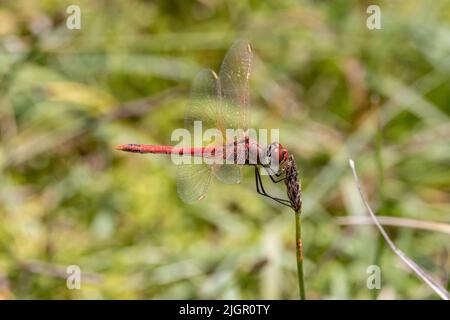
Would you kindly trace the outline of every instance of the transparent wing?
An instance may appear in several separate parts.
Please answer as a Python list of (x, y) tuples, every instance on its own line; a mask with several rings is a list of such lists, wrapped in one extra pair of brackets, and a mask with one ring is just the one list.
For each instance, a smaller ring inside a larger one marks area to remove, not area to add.
[[(190, 97), (185, 116), (185, 126), (191, 133), (193, 143), (183, 147), (203, 147), (211, 145), (211, 141), (204, 141), (202, 137), (194, 137), (194, 132), (198, 131), (200, 123), (202, 132), (208, 129), (215, 129), (222, 134), (225, 140), (226, 129), (241, 129), (236, 139), (238, 145), (243, 146), (244, 134), (248, 127), (249, 113), (249, 82), (252, 56), (252, 50), (250, 44), (243, 39), (234, 43), (226, 55), (222, 63), (219, 78), (212, 70), (204, 70), (199, 73), (193, 82)], [(202, 164), (183, 164), (178, 166), (177, 173), (177, 189), (182, 200), (189, 203), (202, 199), (205, 195), (211, 182), (211, 178), (213, 174), (224, 183), (240, 183), (240, 166), (233, 164), (218, 164), (206, 165), (202, 160)], [(245, 154), (237, 153), (238, 163), (242, 164), (245, 160)], [(212, 143), (218, 147), (222, 148), (225, 141), (216, 140)]]
[(249, 116), (249, 81), (251, 70), (251, 66), (253, 54), (251, 46), (249, 42), (245, 40), (238, 40), (231, 46), (222, 63), (219, 76), (222, 101), (221, 106), (221, 113), (224, 117), (226, 128), (241, 129), (245, 132), (248, 128)]
[[(203, 141), (203, 136), (198, 137), (195, 131), (203, 131), (217, 127), (219, 85), (217, 76), (212, 70), (202, 70), (197, 75), (192, 84), (190, 95), (185, 114), (185, 128), (188, 129), (191, 135), (191, 139), (187, 141), (183, 140), (183, 147), (187, 148), (194, 147), (205, 147), (207, 142)], [(194, 157), (186, 155), (183, 157), (186, 164), (181, 164), (177, 166), (177, 173), (176, 177), (177, 185), (177, 191), (181, 199), (188, 204), (202, 199), (206, 194), (211, 182), (212, 174), (212, 166), (206, 164), (202, 161), (195, 162)]]
[(236, 148), (237, 152), (235, 156), (238, 165), (224, 165), (213, 173), (223, 182), (226, 183), (239, 183), (241, 178), (240, 169), (245, 162), (246, 158), (244, 139), (247, 133), (249, 118), (249, 81), (253, 54), (251, 46), (249, 42), (245, 40), (237, 40), (231, 47), (227, 53), (222, 63), (219, 75), (220, 89), (220, 94), (221, 98), (219, 107), (225, 129), (232, 129), (236, 130), (234, 136), (226, 135), (227, 142), (233, 141), (237, 142)]
[(212, 175), (211, 174), (211, 170), (209, 166), (205, 164), (186, 164), (184, 165), (179, 165), (177, 168), (177, 173), (176, 177), (177, 185), (177, 191), (180, 197), (184, 202), (188, 203), (192, 203), (201, 200), (206, 194), (210, 184)]
[[(194, 80), (191, 89), (190, 96), (185, 115), (185, 128), (189, 130), (193, 137), (195, 122), (201, 121), (203, 131), (214, 128), (221, 130), (223, 127), (217, 127), (221, 124), (218, 123), (219, 115), (219, 102), (220, 90), (218, 76), (211, 70), (206, 69), (199, 72)], [(195, 146), (200, 147), (203, 145), (192, 145)], [(200, 140), (198, 144), (204, 141)]]
[(226, 184), (233, 184), (240, 183), (241, 177), (241, 171), (239, 166), (232, 164), (224, 164), (214, 168), (213, 172), (216, 177), (222, 182)]

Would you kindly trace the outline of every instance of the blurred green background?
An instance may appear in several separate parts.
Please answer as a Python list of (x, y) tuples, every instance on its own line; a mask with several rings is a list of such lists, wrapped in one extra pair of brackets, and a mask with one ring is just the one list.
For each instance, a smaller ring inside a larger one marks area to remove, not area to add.
[[(308, 299), (438, 299), (424, 283), (417, 279), (385, 245), (372, 225), (352, 225), (366, 216), (348, 167), (348, 158), (353, 157), (368, 198), (377, 215), (416, 220), (413, 227), (385, 226), (399, 247), (448, 289), (450, 285), (449, 229), (450, 219), (450, 1), (274, 1), (226, 1), (220, 0), (172, 1), (17, 1), (0, 3), (0, 295), (1, 299), (197, 299), (297, 299), (293, 212), (256, 194), (252, 168), (245, 169), (242, 184), (234, 186), (215, 183), (200, 204), (186, 205), (176, 196), (175, 167), (167, 156), (126, 154), (113, 150), (114, 145), (126, 143), (169, 144), (172, 130), (181, 127), (191, 81), (201, 68), (218, 69), (226, 51), (236, 38), (248, 38), (256, 51), (251, 82), (251, 114), (253, 128), (280, 128), (281, 142), (295, 155), (302, 179), (304, 208), (303, 221), (306, 290)], [(81, 290), (66, 289), (66, 266), (79, 265), (83, 273)], [(369, 30), (366, 26), (368, 4), (380, 5), (382, 30)], [(81, 7), (81, 30), (66, 29), (67, 7), (73, 3)], [(382, 290), (369, 290), (366, 286), (368, 265), (381, 266)], [(284, 196), (284, 185), (270, 186), (271, 192)], [(439, 226), (424, 230), (427, 221), (440, 222)]]

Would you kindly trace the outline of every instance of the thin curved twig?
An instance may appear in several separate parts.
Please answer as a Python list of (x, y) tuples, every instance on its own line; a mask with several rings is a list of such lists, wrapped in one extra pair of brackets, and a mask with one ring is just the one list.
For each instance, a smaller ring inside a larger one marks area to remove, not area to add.
[(368, 212), (374, 223), (390, 247), (394, 252), (409, 268), (415, 272), (418, 277), (422, 280), (437, 294), (444, 300), (450, 300), (450, 293), (446, 290), (439, 284), (411, 259), (397, 247), (388, 235), (378, 220), (376, 216), (370, 207), (364, 196), (356, 171), (354, 161), (351, 159), (349, 159), (349, 164), (352, 171), (355, 182), (361, 198)]

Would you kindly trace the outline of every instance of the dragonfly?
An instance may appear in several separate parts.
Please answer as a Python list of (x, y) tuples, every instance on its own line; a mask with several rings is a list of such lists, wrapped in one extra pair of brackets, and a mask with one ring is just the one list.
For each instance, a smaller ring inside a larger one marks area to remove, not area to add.
[[(203, 130), (208, 129), (218, 130), (226, 139), (216, 141), (205, 146), (205, 141), (192, 145), (192, 143), (181, 146), (134, 144), (118, 145), (116, 149), (127, 152), (176, 155), (186, 157), (198, 157), (211, 160), (192, 163), (186, 162), (177, 165), (176, 181), (178, 194), (185, 203), (193, 203), (204, 198), (214, 177), (226, 184), (239, 183), (241, 178), (241, 170), (243, 166), (254, 166), (256, 189), (259, 194), (295, 210), (297, 206), (295, 200), (276, 197), (267, 193), (263, 183), (261, 170), (266, 170), (265, 174), (269, 176), (274, 184), (290, 178), (285, 173), (286, 168), (291, 168), (290, 162), (294, 159), (289, 154), (288, 150), (278, 142), (274, 142), (266, 146), (261, 146), (254, 138), (249, 136), (249, 83), (253, 54), (252, 45), (247, 41), (242, 39), (233, 43), (224, 58), (218, 76), (214, 71), (207, 69), (200, 71), (193, 81), (185, 114), (185, 127), (191, 135), (195, 135), (195, 124), (201, 122)], [(239, 134), (229, 137), (228, 129), (232, 129)], [(250, 161), (250, 154), (257, 156)], [(277, 170), (272, 170), (275, 161)]]

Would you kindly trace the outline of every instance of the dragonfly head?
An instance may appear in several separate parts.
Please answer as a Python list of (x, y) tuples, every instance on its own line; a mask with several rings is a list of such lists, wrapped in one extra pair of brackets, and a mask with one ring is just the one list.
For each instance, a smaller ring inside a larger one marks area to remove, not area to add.
[(286, 148), (283, 147), (280, 143), (276, 142), (274, 142), (269, 145), (266, 150), (266, 156), (269, 161), (273, 160), (278, 161), (279, 166), (283, 166), (289, 158), (289, 154)]

